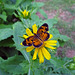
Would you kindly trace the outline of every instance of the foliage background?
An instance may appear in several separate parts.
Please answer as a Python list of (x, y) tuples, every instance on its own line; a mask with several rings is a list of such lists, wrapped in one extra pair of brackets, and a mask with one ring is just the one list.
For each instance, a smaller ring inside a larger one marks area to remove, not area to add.
[[(74, 26), (75, 18), (75, 1), (73, 0), (57, 0), (59, 1), (53, 0), (40, 0), (40, 2), (38, 2), (39, 0), (34, 1), (32, 0), (1, 0), (0, 3), (0, 75), (35, 75), (63, 75), (75, 75), (75, 57), (72, 56), (75, 56), (75, 24)], [(58, 40), (57, 46), (57, 50), (53, 51), (49, 50), (50, 54), (51, 52), (52, 57), (48, 62), (45, 58), (45, 60), (43, 64), (39, 64), (38, 59), (34, 61), (31, 60), (32, 56), (29, 55), (32, 53), (28, 53), (25, 51), (25, 47), (21, 47), (20, 43), (24, 40), (20, 37), (27, 33), (25, 31), (26, 27), (27, 27), (31, 28), (33, 24), (35, 24), (36, 23), (38, 27), (45, 23), (45, 22), (48, 23), (49, 27), (50, 33), (52, 33), (54, 37), (53, 38), (53, 39)], [(24, 19), (21, 15), (21, 11), (25, 10), (23, 9), (27, 9), (30, 13), (31, 11), (31, 20), (29, 19)]]

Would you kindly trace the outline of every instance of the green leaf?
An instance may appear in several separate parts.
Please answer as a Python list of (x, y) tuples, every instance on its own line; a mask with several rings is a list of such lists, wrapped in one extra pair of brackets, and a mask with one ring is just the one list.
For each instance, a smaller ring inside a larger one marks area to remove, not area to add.
[(16, 6), (18, 6), (22, 1), (23, 0), (16, 0)]
[(25, 34), (25, 30), (24, 27), (21, 22), (16, 22), (13, 26), (13, 36), (14, 38), (13, 39), (15, 43), (16, 48), (18, 49), (22, 48), (21, 47), (20, 43), (24, 40), (19, 36), (23, 36)]
[(73, 58), (73, 62), (75, 62), (75, 55)]
[[(32, 26), (32, 25), (36, 24), (37, 26), (40, 25), (40, 24), (42, 20), (39, 20), (39, 17), (36, 15), (32, 14), (32, 17), (31, 15), (32, 20), (27, 19), (26, 21), (26, 19), (22, 19), (22, 21), (24, 25), (26, 28), (30, 28), (31, 30)], [(36, 19), (36, 20), (35, 21), (35, 19)]]
[(7, 9), (5, 10), (9, 9), (14, 10), (18, 8), (14, 5), (6, 4), (4, 4), (4, 9)]
[(2, 63), (4, 61), (0, 56), (0, 63)]
[(32, 7), (34, 7), (38, 8), (44, 6), (44, 3), (42, 2), (33, 2), (32, 5)]
[(20, 36), (23, 36), (25, 34), (25, 30), (23, 24), (20, 22), (16, 22), (13, 26), (13, 38), (14, 36), (13, 40), (15, 43), (16, 49), (21, 51), (21, 52), (28, 61), (29, 61), (29, 59), (27, 55), (29, 54), (25, 51), (25, 46), (24, 48), (19, 44), (24, 41), (23, 40)]
[(65, 43), (64, 41), (59, 40), (60, 46), (63, 47)]
[(2, 14), (0, 14), (0, 18), (2, 18), (5, 22), (7, 18), (6, 12), (2, 12)]
[(0, 70), (0, 75), (10, 75), (10, 74), (6, 72), (1, 69)]
[(27, 73), (28, 73), (29, 68), (29, 64), (28, 61), (24, 61), (19, 65), (21, 65), (24, 72)]
[(43, 70), (39, 69), (35, 69), (34, 74), (35, 75), (44, 75), (44, 74)]
[(48, 18), (46, 13), (45, 13), (43, 9), (39, 9), (38, 11), (46, 18)]
[(49, 29), (53, 27), (53, 25), (57, 23), (57, 19), (46, 19), (48, 20), (44, 20), (42, 23), (42, 24), (47, 23), (49, 25)]
[(31, 7), (30, 3), (31, 5), (31, 1), (29, 0), (24, 0), (26, 1), (23, 1), (21, 6), (23, 9), (27, 9), (25, 8), (30, 5)]
[(50, 60), (50, 61), (54, 66), (58, 68), (63, 66), (65, 62), (55, 57), (52, 57)]
[(19, 64), (23, 62), (23, 60), (26, 60), (22, 57), (24, 56), (20, 56), (16, 55), (12, 57), (11, 57), (6, 60), (3, 60), (0, 64), (0, 68), (6, 72), (9, 72), (10, 74), (17, 75), (24, 74), (25, 73), (22, 68)]
[(31, 19), (35, 21), (36, 18), (36, 21), (40, 19), (39, 18), (37, 15), (33, 14), (31, 15)]
[(0, 29), (0, 41), (6, 39), (12, 35), (13, 35), (13, 30), (10, 28), (6, 28), (4, 29)]
[(0, 29), (8, 28), (12, 28), (12, 25), (8, 25), (0, 24)]
[(67, 41), (70, 39), (68, 36), (62, 35), (60, 36), (60, 40)]

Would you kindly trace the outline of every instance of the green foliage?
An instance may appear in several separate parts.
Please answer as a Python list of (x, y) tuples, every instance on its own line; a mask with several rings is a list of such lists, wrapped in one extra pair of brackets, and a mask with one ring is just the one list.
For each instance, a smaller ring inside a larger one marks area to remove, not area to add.
[(21, 48), (21, 47), (20, 43), (24, 40), (23, 39), (19, 37), (23, 36), (24, 33), (25, 35), (25, 30), (21, 22), (16, 22), (13, 26), (13, 34), (14, 38), (13, 39), (15, 43), (15, 45), (17, 49)]
[[(28, 72), (23, 71), (28, 68), (23, 69), (21, 65), (21, 63), (24, 64), (22, 63), (24, 59), (23, 56), (19, 56), (15, 55), (16, 56), (11, 57), (6, 60), (3, 60), (1, 57), (0, 60), (0, 66), (1, 64), (0, 69), (4, 70), (4, 71), (9, 73), (10, 74), (16, 75), (17, 74), (23, 74)], [(25, 64), (26, 65), (29, 63)]]
[[(65, 62), (61, 60), (54, 57), (55, 58), (51, 58), (50, 62), (56, 67), (58, 68), (63, 66)], [(60, 63), (61, 63), (61, 64), (60, 65)], [(58, 65), (57, 66), (57, 64), (58, 64)]]
[[(73, 68), (75, 67), (75, 65), (72, 64), (75, 62), (75, 58), (73, 58), (72, 62), (71, 59), (65, 58), (67, 59), (63, 58), (55, 57), (55, 53), (51, 50), (52, 54), (51, 52), (52, 57), (51, 60), (47, 61), (46, 58), (43, 64), (39, 64), (39, 60), (38, 58), (34, 61), (32, 60), (33, 50), (32, 53), (29, 53), (25, 51), (26, 49), (26, 47), (20, 45), (21, 41), (22, 43), (24, 39), (22, 38), (25, 33), (26, 35), (26, 28), (29, 28), (32, 32), (32, 25), (35, 24), (36, 24), (38, 28), (43, 24), (46, 23), (49, 25), (49, 33), (53, 35), (53, 40), (57, 40), (57, 45), (56, 47), (62, 46), (63, 47), (66, 41), (68, 41), (70, 38), (64, 35), (60, 34), (58, 29), (56, 28), (55, 28), (57, 23), (58, 23), (59, 18), (58, 20), (58, 18), (48, 19), (47, 15), (41, 7), (45, 5), (44, 4), (43, 2), (36, 2), (32, 0), (1, 0), (0, 3), (0, 7), (1, 5), (0, 10), (0, 75), (28, 75), (26, 74), (31, 75), (54, 75), (69, 74), (70, 72), (70, 75), (73, 74), (71, 75), (75, 74), (74, 69), (70, 69), (70, 67)], [(23, 11), (25, 10), (29, 11), (29, 16), (28, 18), (24, 18), (22, 12)], [(54, 2), (54, 4), (51, 4), (52, 6), (59, 3), (61, 4), (61, 0), (55, 1), (56, 0), (52, 1), (51, 2), (51, 3)], [(40, 19), (36, 14), (38, 12), (39, 12), (43, 15), (44, 19), (44, 21), (41, 17)], [(66, 0), (65, 2), (70, 3), (69, 2), (69, 1)], [(73, 1), (71, 1), (72, 5), (73, 3)], [(59, 8), (57, 7), (56, 7), (57, 9)], [(63, 2), (64, 4), (64, 1), (62, 1)]]
[(13, 35), (13, 30), (10, 28), (6, 28), (4, 29), (0, 29), (0, 41), (6, 39), (12, 35)]
[(12, 28), (12, 25), (10, 25), (0, 24), (0, 29), (8, 28)]
[[(50, 30), (51, 28), (52, 28), (54, 24), (56, 24), (58, 20), (54, 18), (55, 19), (48, 19), (43, 21), (42, 24), (44, 23), (48, 23), (49, 27)], [(51, 32), (52, 31), (50, 31), (50, 32)]]
[(5, 22), (7, 18), (6, 12), (2, 12), (2, 14), (0, 14), (0, 18), (2, 18)]
[(32, 7), (38, 8), (44, 6), (44, 3), (40, 2), (33, 2), (32, 5)]
[(38, 11), (46, 18), (47, 18), (47, 14), (45, 13), (43, 9), (39, 9)]

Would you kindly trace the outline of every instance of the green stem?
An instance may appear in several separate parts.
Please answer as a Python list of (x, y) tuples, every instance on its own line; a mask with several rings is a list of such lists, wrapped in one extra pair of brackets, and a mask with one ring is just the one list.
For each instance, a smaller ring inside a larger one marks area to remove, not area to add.
[(74, 60), (70, 60), (66, 62), (63, 66), (64, 66)]

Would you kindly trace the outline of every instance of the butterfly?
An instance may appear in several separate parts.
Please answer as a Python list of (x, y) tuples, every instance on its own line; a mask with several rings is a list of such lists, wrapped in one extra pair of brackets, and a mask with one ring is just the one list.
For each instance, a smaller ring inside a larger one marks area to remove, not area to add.
[(44, 41), (48, 40), (48, 39), (50, 36), (48, 32), (47, 33), (48, 29), (48, 24), (46, 23), (44, 23), (38, 30), (36, 34), (34, 32), (34, 35), (29, 37), (25, 39), (22, 43), (24, 46), (32, 46), (32, 45), (37, 48), (38, 47), (43, 46), (41, 45), (45, 42)]

